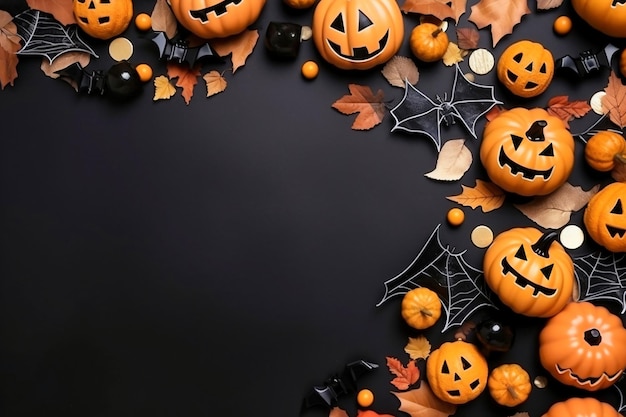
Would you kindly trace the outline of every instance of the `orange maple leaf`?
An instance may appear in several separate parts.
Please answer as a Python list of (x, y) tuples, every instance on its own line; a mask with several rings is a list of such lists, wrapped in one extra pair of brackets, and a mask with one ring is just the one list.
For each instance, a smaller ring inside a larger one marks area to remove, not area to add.
[(524, 15), (531, 13), (526, 0), (509, 0), (505, 1), (497, 0), (480, 0), (479, 3), (471, 7), (471, 13), (468, 20), (476, 24), (479, 29), (489, 26), (491, 26), (491, 30), (493, 47), (506, 35), (512, 33), (514, 26), (519, 23)]
[(473, 209), (480, 207), (484, 213), (497, 209), (503, 205), (506, 196), (505, 192), (496, 185), (495, 184), (478, 179), (476, 179), (476, 186), (472, 188), (462, 185), (462, 193), (458, 195), (446, 197), (447, 199), (458, 203), (464, 206), (468, 206)]
[(626, 85), (625, 87), (619, 78), (612, 70), (605, 90), (606, 94), (602, 100), (602, 106), (605, 111), (609, 113), (609, 117), (611, 121), (622, 128), (626, 127)]
[(385, 103), (383, 103), (384, 95), (382, 90), (378, 90), (375, 96), (369, 87), (355, 84), (349, 84), (348, 88), (351, 94), (345, 95), (333, 103), (332, 107), (342, 113), (347, 115), (359, 113), (352, 125), (352, 129), (357, 130), (365, 130), (370, 129), (382, 122), (386, 111)]
[(564, 95), (556, 96), (549, 100), (547, 109), (548, 113), (562, 120), (569, 129), (569, 122), (575, 118), (579, 118), (585, 116), (591, 109), (591, 107), (587, 101), (581, 100), (569, 101), (569, 97)]
[(211, 46), (219, 56), (226, 56), (232, 53), (231, 60), (233, 67), (233, 74), (239, 68), (245, 65), (247, 59), (254, 49), (257, 43), (259, 36), (258, 30), (247, 30), (239, 34), (224, 38), (215, 39), (210, 41)]
[(418, 369), (414, 360), (412, 360), (405, 366), (396, 358), (390, 357), (386, 357), (388, 367), (391, 373), (396, 376), (391, 382), (398, 390), (406, 390), (418, 381), (420, 374), (419, 369)]
[(73, 11), (73, 0), (26, 0), (28, 6), (32, 9), (38, 10), (52, 14), (57, 21), (64, 25), (75, 24), (76, 20)]
[(200, 65), (198, 64), (192, 68), (190, 68), (186, 65), (179, 64), (170, 60), (167, 65), (167, 73), (169, 78), (173, 79), (177, 78), (176, 87), (183, 87), (182, 95), (187, 105), (189, 104), (193, 95), (193, 87), (197, 84), (200, 73)]

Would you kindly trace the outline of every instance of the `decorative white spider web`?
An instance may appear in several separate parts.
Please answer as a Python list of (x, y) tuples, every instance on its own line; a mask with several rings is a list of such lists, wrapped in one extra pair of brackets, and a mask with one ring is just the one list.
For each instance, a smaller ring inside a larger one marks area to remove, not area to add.
[(579, 300), (586, 301), (607, 300), (617, 302), (621, 307), (620, 315), (626, 313), (626, 254), (622, 253), (621, 254), (605, 251), (598, 251), (581, 257), (574, 259), (575, 273), (579, 288)]

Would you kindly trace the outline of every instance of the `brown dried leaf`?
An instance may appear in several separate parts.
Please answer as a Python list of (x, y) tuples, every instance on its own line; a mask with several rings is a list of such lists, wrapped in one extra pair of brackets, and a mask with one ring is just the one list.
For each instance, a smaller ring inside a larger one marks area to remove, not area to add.
[(245, 65), (247, 58), (252, 52), (257, 43), (259, 36), (258, 30), (247, 30), (242, 33), (225, 38), (213, 39), (210, 44), (218, 55), (222, 57), (232, 53), (231, 60), (233, 67), (232, 71), (235, 73), (237, 69)]
[(464, 206), (468, 206), (474, 209), (480, 206), (483, 212), (489, 212), (501, 207), (503, 205), (506, 195), (504, 191), (495, 184), (478, 179), (476, 179), (476, 186), (473, 188), (462, 185), (462, 194), (447, 197), (447, 199), (458, 203)]
[(156, 0), (154, 7), (151, 13), (151, 22), (152, 30), (156, 32), (164, 32), (169, 39), (173, 39), (177, 32), (178, 24), (176, 18), (166, 0)]
[(348, 413), (345, 410), (341, 408), (336, 406), (337, 407), (334, 407), (330, 410), (329, 417), (349, 417)]
[(526, 0), (509, 0), (505, 1), (497, 0), (480, 0), (477, 4), (471, 7), (471, 13), (468, 20), (474, 23), (480, 29), (491, 25), (492, 43), (494, 48), (505, 35), (512, 33), (514, 26), (520, 22), (523, 16), (531, 13)]
[(579, 118), (585, 116), (591, 109), (591, 107), (587, 101), (580, 100), (570, 101), (569, 100), (568, 96), (563, 95), (559, 96), (555, 96), (549, 100), (547, 109), (548, 113), (562, 120), (569, 129), (569, 122), (575, 118)]
[[(51, 78), (56, 79), (60, 77), (56, 72), (62, 69), (66, 68), (75, 63), (79, 63), (84, 69), (90, 62), (91, 58), (91, 54), (84, 52), (76, 51), (74, 52), (66, 52), (56, 58), (51, 65), (48, 59), (42, 59), (40, 68), (45, 75)], [(75, 91), (78, 91), (78, 86), (75, 80), (65, 77), (61, 78), (73, 87)]]
[(218, 71), (212, 70), (205, 74), (203, 77), (206, 83), (207, 89), (207, 97), (217, 94), (224, 91), (227, 86), (227, 82), (224, 78)]
[(167, 76), (162, 75), (154, 78), (155, 93), (153, 99), (155, 101), (165, 99), (169, 99), (176, 93), (176, 89), (171, 83)]
[(543, 228), (552, 229), (557, 229), (567, 224), (570, 220), (571, 214), (583, 208), (588, 202), (590, 198), (598, 192), (600, 186), (596, 185), (588, 191), (583, 191), (581, 187), (565, 183), (555, 191), (545, 196), (536, 197), (533, 201), (523, 204), (515, 204), (514, 206), (530, 219)]
[(611, 172), (611, 175), (614, 180), (618, 182), (626, 182), (626, 155), (616, 155), (614, 160), (615, 166)]
[(506, 110), (503, 106), (499, 105), (495, 105), (485, 116), (485, 117), (488, 122), (491, 121), (496, 118), (499, 114)]
[(472, 50), (478, 48), (480, 37), (479, 33), (476, 29), (468, 27), (458, 28), (456, 30), (457, 41), (459, 48), (466, 50)]
[(471, 151), (465, 145), (465, 139), (454, 139), (452, 140), (447, 140), (443, 145), (439, 153), (435, 169), (429, 173), (423, 174), (428, 178), (435, 180), (446, 181), (456, 181), (463, 177), (471, 165), (473, 160)]
[(38, 10), (52, 14), (57, 21), (64, 25), (75, 24), (76, 20), (73, 11), (73, 0), (27, 0), (28, 6), (32, 9)]
[(563, 0), (537, 0), (537, 9), (540, 10), (547, 10), (559, 7), (563, 2)]
[(392, 392), (400, 401), (400, 405), (399, 410), (407, 413), (412, 417), (448, 417), (456, 412), (457, 406), (441, 400), (434, 395), (431, 390), (426, 381), (422, 381), (419, 388), (410, 391), (398, 393)]
[(0, 11), (0, 20), (7, 22), (0, 28), (0, 86), (2, 90), (8, 85), (13, 86), (14, 81), (18, 77), (17, 66), (19, 61), (17, 53), (21, 47), (17, 36), (13, 34), (17, 33), (17, 27), (8, 13), (4, 11)]
[(182, 95), (187, 105), (189, 104), (193, 95), (193, 87), (197, 84), (200, 73), (200, 65), (198, 64), (192, 68), (190, 68), (186, 65), (179, 64), (170, 60), (167, 65), (167, 71), (169, 79), (177, 79), (175, 86), (183, 88)]
[(355, 84), (349, 84), (349, 88), (350, 94), (344, 96), (333, 103), (332, 107), (342, 113), (347, 115), (359, 113), (352, 125), (352, 129), (357, 130), (365, 130), (370, 129), (382, 122), (386, 111), (385, 103), (383, 103), (384, 97), (383, 91), (379, 89), (375, 96), (369, 87)]
[(467, 55), (468, 51), (460, 49), (457, 44), (453, 42), (449, 42), (447, 49), (442, 59), (444, 64), (447, 66), (451, 66), (463, 61), (465, 56)]
[(409, 341), (405, 347), (404, 350), (409, 356), (412, 360), (422, 359), (426, 359), (430, 355), (431, 349), (431, 345), (427, 338), (422, 335), (420, 335), (414, 338), (409, 337)]
[(420, 374), (419, 370), (416, 365), (414, 360), (410, 360), (406, 367), (396, 358), (386, 356), (387, 366), (389, 370), (395, 377), (391, 382), (398, 390), (406, 390), (418, 381)]
[(602, 106), (605, 113), (609, 112), (609, 117), (611, 121), (622, 128), (626, 127), (626, 86), (624, 86), (619, 77), (612, 71), (611, 71), (606, 88), (603, 90), (607, 93), (602, 99)]
[(419, 81), (419, 74), (418, 69), (414, 61), (410, 58), (396, 55), (389, 60), (384, 66), (381, 72), (387, 81), (393, 86), (405, 88), (405, 81), (414, 86)]
[(459, 17), (465, 13), (467, 0), (406, 0), (401, 7), (401, 10), (406, 13), (414, 13), (433, 16), (443, 21), (447, 18), (455, 19), (453, 20), (458, 23)]

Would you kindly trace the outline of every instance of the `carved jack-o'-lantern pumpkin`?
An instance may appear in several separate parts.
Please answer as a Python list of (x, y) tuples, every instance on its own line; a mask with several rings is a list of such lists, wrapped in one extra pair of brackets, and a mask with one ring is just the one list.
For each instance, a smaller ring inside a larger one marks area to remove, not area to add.
[(125, 31), (131, 21), (133, 14), (133, 5), (132, 0), (73, 0), (73, 12), (78, 26), (86, 33), (94, 38), (106, 40), (118, 35)]
[(500, 57), (497, 64), (497, 76), (501, 83), (510, 91), (514, 94), (520, 97), (527, 98), (534, 97), (544, 92), (551, 82), (554, 75), (554, 61), (551, 52), (538, 43), (526, 40), (522, 40), (514, 43), (507, 48)]
[(240, 33), (257, 20), (267, 0), (169, 0), (172, 11), (179, 23), (195, 35), (205, 39), (228, 37)]
[(550, 317), (562, 310), (571, 299), (574, 286), (574, 266), (571, 258), (560, 243), (556, 241), (557, 234), (553, 232), (544, 234), (535, 228), (513, 228), (498, 234), (484, 255), (483, 262), (485, 281), (503, 303), (517, 313), (533, 317)]
[(591, 26), (597, 30), (607, 35), (614, 37), (626, 37), (626, 0), (571, 0), (572, 5), (577, 14)]
[(440, 399), (453, 404), (461, 404), (469, 402), (479, 396), (486, 388), (488, 376), (488, 366), (486, 360), (475, 345), (461, 340), (444, 343), (437, 349), (432, 352), (428, 358), (426, 366), (428, 382), (434, 394)]
[(491, 180), (506, 191), (525, 196), (547, 195), (565, 183), (573, 169), (575, 140), (561, 119), (551, 115), (546, 110), (539, 108), (527, 109), (519, 107), (501, 113), (485, 126), (480, 149), (480, 159)]
[(608, 185), (602, 189), (591, 198), (585, 210), (583, 220), (587, 231), (594, 241), (603, 246), (607, 249), (614, 252), (626, 252), (626, 183), (622, 182), (616, 182)]
[(350, 69), (365, 70), (386, 62), (396, 54), (402, 44), (404, 35), (404, 27), (402, 14), (396, 0), (321, 0), (315, 8), (312, 27), (314, 43), (321, 56), (329, 63), (341, 69)]
[(609, 387), (617, 381), (626, 367), (626, 330), (623, 326), (621, 318), (613, 314), (606, 308), (587, 302), (571, 302), (561, 312), (549, 319), (539, 334), (539, 353), (542, 366), (556, 379), (564, 384), (590, 391), (595, 391)]

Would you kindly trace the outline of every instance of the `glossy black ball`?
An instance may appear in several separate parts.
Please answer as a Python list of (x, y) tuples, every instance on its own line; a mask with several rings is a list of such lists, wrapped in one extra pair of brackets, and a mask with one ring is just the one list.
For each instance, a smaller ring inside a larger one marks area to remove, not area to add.
[(506, 352), (511, 348), (514, 340), (514, 333), (511, 327), (495, 319), (488, 319), (479, 323), (476, 330), (476, 337), (487, 350), (491, 351)]
[(142, 83), (138, 73), (134, 67), (126, 61), (122, 61), (115, 64), (107, 71), (105, 80), (106, 84), (106, 91), (107, 95), (117, 98), (129, 98), (138, 94), (141, 89), (143, 83)]

